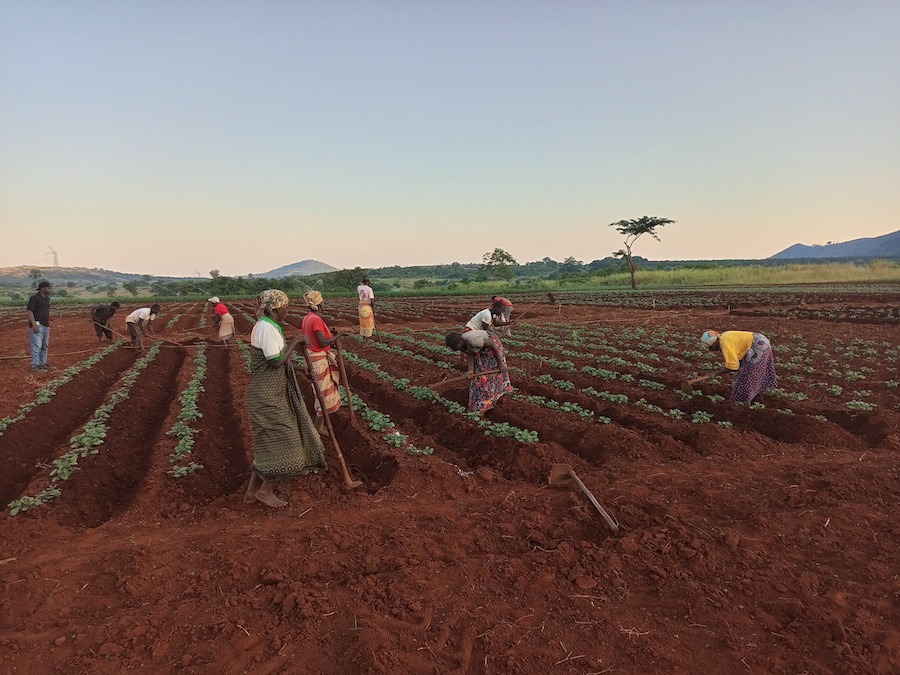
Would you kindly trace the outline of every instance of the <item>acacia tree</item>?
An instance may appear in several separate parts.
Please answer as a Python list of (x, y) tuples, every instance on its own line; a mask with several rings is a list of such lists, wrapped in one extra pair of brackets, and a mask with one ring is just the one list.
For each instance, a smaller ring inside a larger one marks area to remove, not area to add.
[(630, 273), (632, 290), (636, 289), (635, 274), (637, 265), (632, 256), (632, 247), (636, 240), (645, 233), (660, 241), (655, 231), (657, 227), (676, 222), (670, 219), (651, 216), (644, 216), (638, 219), (621, 220), (609, 225), (616, 228), (619, 233), (625, 235), (624, 248), (613, 253), (614, 257), (625, 259)]
[(498, 280), (513, 280), (513, 275), (512, 266), (518, 264), (511, 254), (500, 248), (495, 248), (493, 252), (485, 253), (483, 257), (483, 264), (482, 269), (489, 271), (494, 278)]

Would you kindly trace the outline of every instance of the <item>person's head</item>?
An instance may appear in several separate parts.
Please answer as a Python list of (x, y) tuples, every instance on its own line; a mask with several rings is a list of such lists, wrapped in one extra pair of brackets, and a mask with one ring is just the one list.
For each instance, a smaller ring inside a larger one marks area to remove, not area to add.
[(461, 351), (464, 349), (465, 344), (460, 333), (456, 332), (449, 332), (445, 338), (445, 345), (452, 350)]
[(117, 301), (113, 301), (115, 302), (110, 303), (110, 308), (113, 312), (117, 311), (120, 307), (120, 303)]
[(322, 294), (316, 290), (312, 290), (303, 294), (303, 299), (309, 307), (311, 311), (317, 311), (322, 306), (324, 302)]
[(160, 305), (156, 303), (154, 303), (150, 308), (150, 318), (152, 319), (156, 317), (159, 313), (161, 309)]
[(362, 283), (365, 285), (370, 286), (370, 280), (368, 276), (362, 278)]
[(701, 341), (712, 351), (719, 350), (719, 332), (712, 330), (706, 330), (701, 337)]
[(500, 296), (495, 295), (491, 297), (492, 302), (496, 302), (500, 300)]
[(504, 309), (504, 305), (503, 302), (499, 300), (495, 300), (492, 305), (491, 310), (492, 314), (497, 315), (501, 315)]
[(218, 296), (213, 296), (208, 299), (208, 303), (209, 302), (213, 304), (219, 304), (220, 300)]
[(37, 289), (40, 294), (44, 296), (50, 296), (52, 289), (52, 285), (49, 281), (45, 280), (41, 280), (38, 285)]
[(289, 299), (285, 292), (278, 289), (269, 289), (260, 293), (257, 298), (256, 317), (266, 316), (278, 320), (282, 320), (287, 313), (287, 308), (289, 304)]

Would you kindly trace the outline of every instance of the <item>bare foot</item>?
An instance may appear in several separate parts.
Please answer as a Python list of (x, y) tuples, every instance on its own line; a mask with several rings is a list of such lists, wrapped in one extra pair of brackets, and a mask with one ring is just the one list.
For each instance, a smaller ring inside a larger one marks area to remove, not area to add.
[(262, 491), (258, 491), (255, 496), (256, 500), (274, 508), (280, 508), (286, 506), (287, 502), (279, 498), (273, 493), (264, 494)]
[(250, 482), (248, 489), (243, 500), (246, 503), (254, 503), (257, 499), (257, 493), (262, 485), (263, 481), (255, 471), (252, 470)]

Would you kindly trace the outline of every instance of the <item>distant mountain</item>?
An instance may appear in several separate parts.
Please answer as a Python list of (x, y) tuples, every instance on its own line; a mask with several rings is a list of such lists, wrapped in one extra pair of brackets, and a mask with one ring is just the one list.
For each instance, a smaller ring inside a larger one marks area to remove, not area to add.
[(305, 260), (280, 267), (271, 271), (260, 274), (255, 274), (256, 277), (277, 278), (281, 278), (287, 276), (305, 276), (336, 271), (339, 269), (330, 265), (314, 260)]
[(872, 238), (862, 238), (840, 243), (831, 243), (824, 245), (812, 245), (796, 244), (772, 256), (772, 258), (796, 259), (803, 258), (840, 258), (877, 257), (896, 258), (900, 257), (900, 230), (892, 233)]
[[(97, 268), (38, 266), (32, 266), (0, 267), (0, 284), (33, 285), (30, 273), (31, 269), (38, 269), (42, 273), (40, 278), (48, 280), (55, 284), (71, 282), (80, 285), (90, 284), (99, 285), (113, 282), (118, 284), (130, 281), (143, 279), (145, 275), (124, 273)], [(154, 276), (153, 279), (179, 279), (188, 277), (168, 277)]]

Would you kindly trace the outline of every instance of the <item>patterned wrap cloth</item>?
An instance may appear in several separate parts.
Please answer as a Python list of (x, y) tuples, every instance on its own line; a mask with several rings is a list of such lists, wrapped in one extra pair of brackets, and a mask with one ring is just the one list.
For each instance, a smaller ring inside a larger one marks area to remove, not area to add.
[(322, 294), (318, 291), (312, 290), (314, 291), (309, 291), (303, 294), (303, 298), (310, 307), (315, 307), (319, 306), (323, 302), (323, 298)]
[(321, 439), (313, 424), (302, 398), (294, 369), (289, 365), (279, 368), (271, 368), (261, 349), (251, 345), (249, 349), (251, 358), (251, 378), (246, 397), (254, 443), (253, 467), (262, 478), (277, 480), (318, 471), (326, 468), (324, 449)]
[[(500, 365), (492, 350), (485, 345), (474, 357), (474, 376), (470, 382), (468, 409), (472, 412), (483, 412), (494, 407), (501, 396), (513, 390), (507, 373), (500, 373), (484, 375), (479, 375), (480, 372), (499, 369)], [(505, 355), (499, 337), (494, 333), (489, 331), (488, 335), (490, 339), (497, 348), (505, 367), (506, 365)]]
[[(321, 391), (328, 415), (336, 412), (341, 405), (339, 386), (340, 382), (339, 369), (336, 356), (332, 350), (317, 352), (309, 352), (311, 369)], [(317, 396), (314, 407), (318, 417), (322, 417), (323, 413)]]
[(358, 310), (358, 315), (360, 323), (359, 334), (366, 337), (371, 337), (375, 326), (374, 313), (371, 305), (369, 301), (359, 301)]
[(758, 333), (753, 333), (753, 341), (751, 346), (740, 360), (739, 367), (732, 386), (730, 399), (735, 402), (750, 403), (758, 394), (767, 389), (777, 387), (777, 379), (770, 342), (765, 335)]
[(288, 296), (282, 291), (278, 289), (269, 289), (260, 293), (257, 298), (256, 317), (258, 318), (264, 315), (267, 309), (269, 311), (288, 306), (289, 302)]

